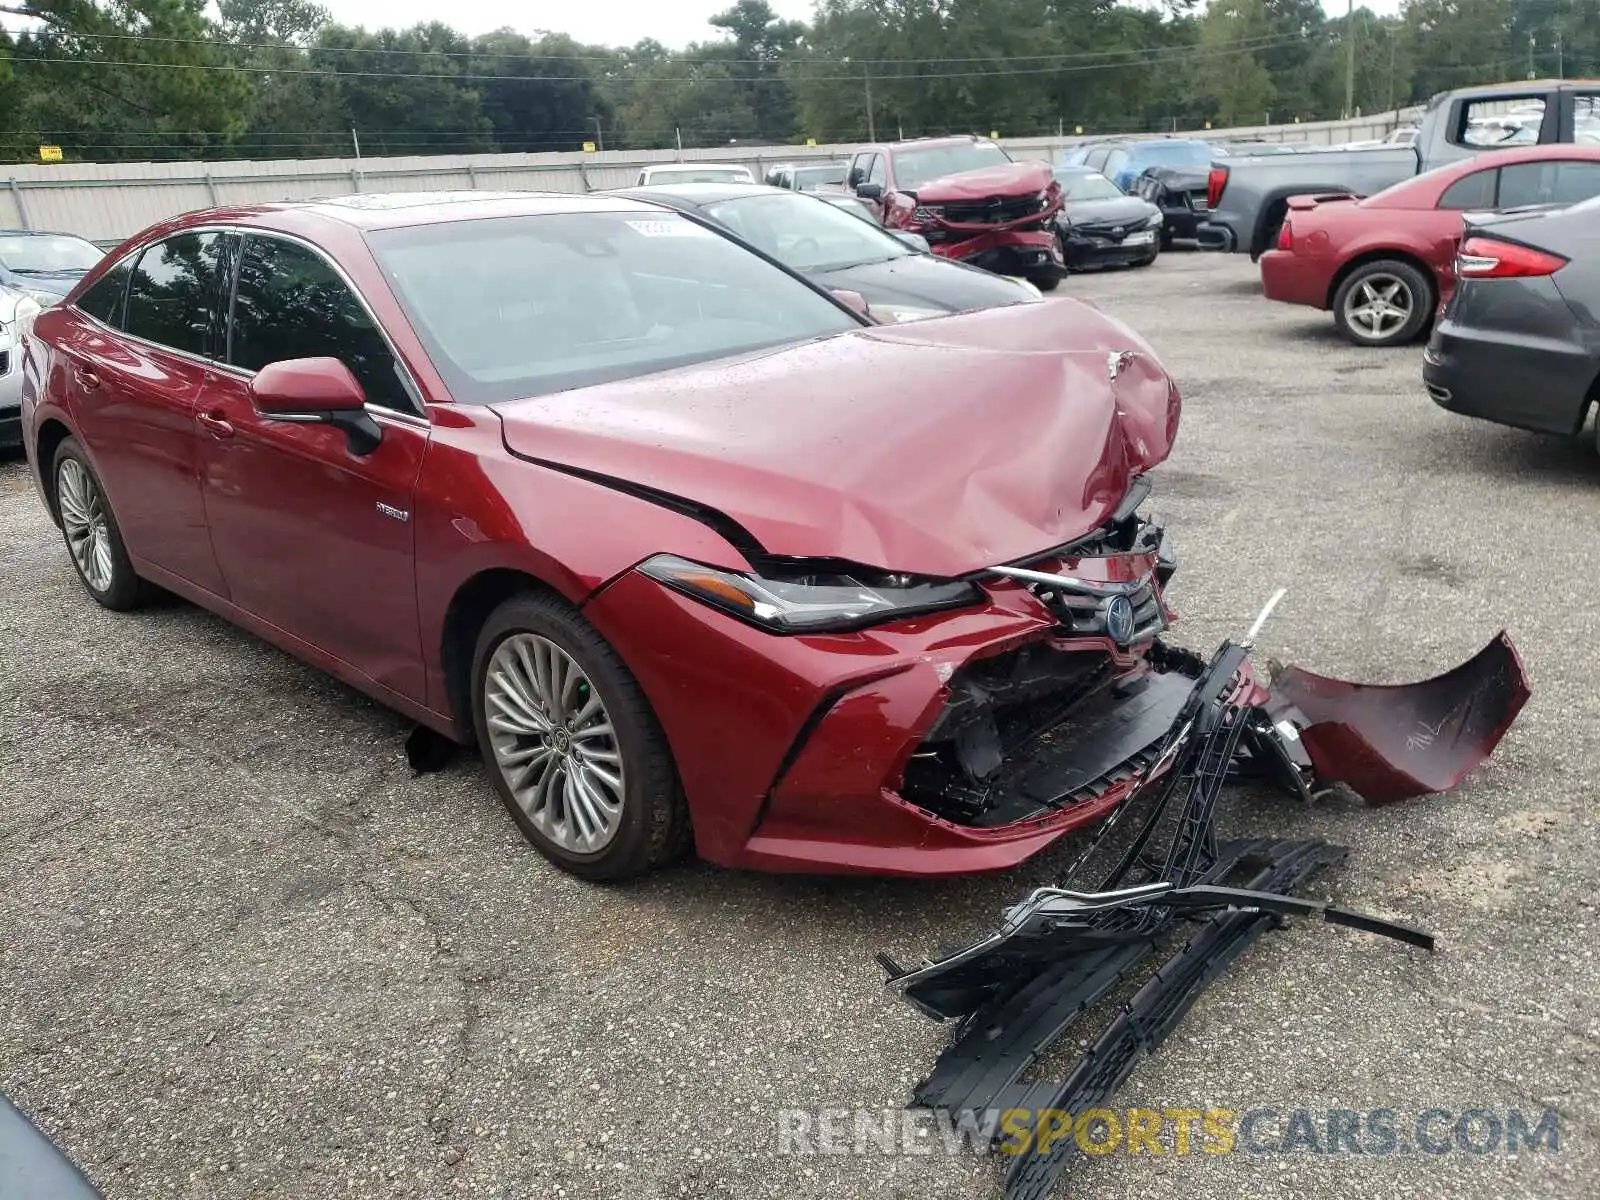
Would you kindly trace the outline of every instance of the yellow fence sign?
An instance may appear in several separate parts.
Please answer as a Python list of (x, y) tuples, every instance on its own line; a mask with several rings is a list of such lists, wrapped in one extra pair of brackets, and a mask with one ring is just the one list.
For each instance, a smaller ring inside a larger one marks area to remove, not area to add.
[(814, 147), (818, 144), (815, 138), (808, 137), (805, 143), (807, 147)]
[(586, 153), (592, 153), (596, 152), (596, 144), (593, 142), (584, 142), (582, 145), (582, 151)]
[(42, 162), (61, 162), (63, 158), (63, 152), (60, 146), (52, 145), (40, 145), (39, 150), (39, 157)]

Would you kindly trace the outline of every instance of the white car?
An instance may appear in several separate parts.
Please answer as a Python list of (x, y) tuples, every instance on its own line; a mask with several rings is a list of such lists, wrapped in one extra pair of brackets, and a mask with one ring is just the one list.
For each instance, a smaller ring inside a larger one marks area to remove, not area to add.
[(748, 168), (739, 165), (711, 163), (670, 163), (647, 166), (641, 169), (633, 186), (643, 186), (659, 184), (703, 183), (755, 183), (756, 181)]
[(0, 447), (11, 447), (20, 443), (20, 403), (22, 374), (20, 361), (23, 334), (41, 310), (40, 304), (32, 297), (20, 291), (8, 288), (0, 288)]

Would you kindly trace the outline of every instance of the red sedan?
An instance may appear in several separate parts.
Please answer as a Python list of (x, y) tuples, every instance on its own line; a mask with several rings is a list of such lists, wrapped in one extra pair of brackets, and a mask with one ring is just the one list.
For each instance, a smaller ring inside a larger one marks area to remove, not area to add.
[(1292, 197), (1276, 248), (1261, 256), (1263, 289), (1267, 298), (1332, 311), (1337, 328), (1349, 341), (1362, 346), (1390, 346), (1412, 341), (1422, 333), (1454, 288), (1454, 258), (1461, 239), (1463, 212), (1575, 203), (1600, 193), (1600, 145), (1538, 145), (1484, 154), (1414, 177), (1363, 200), (1349, 195)]
[[(762, 869), (940, 874), (1010, 866), (1114, 807), (1142, 777), (1191, 687), (1193, 662), (1161, 645), (1170, 559), (1159, 531), (1136, 515), (1146, 470), (1166, 457), (1177, 427), (1179, 394), (1144, 342), (1118, 322), (1071, 300), (891, 327), (871, 325), (830, 294), (686, 216), (620, 198), (465, 195), (359, 197), (188, 214), (133, 237), (36, 323), (26, 347), (23, 431), (37, 484), (91, 598), (125, 610), (159, 587), (215, 612), (459, 743), (478, 743), (498, 792), (524, 833), (556, 864), (592, 878), (637, 874), (692, 843), (713, 863)], [(1233, 694), (1244, 705), (1263, 694), (1245, 669)]]

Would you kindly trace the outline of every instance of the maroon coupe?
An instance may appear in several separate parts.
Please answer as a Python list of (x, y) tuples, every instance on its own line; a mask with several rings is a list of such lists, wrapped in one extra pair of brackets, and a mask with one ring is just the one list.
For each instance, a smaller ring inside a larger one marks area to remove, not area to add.
[[(37, 320), (25, 348), (24, 437), (38, 485), (90, 596), (109, 609), (130, 609), (155, 585), (216, 612), (456, 741), (478, 744), (501, 797), (526, 836), (559, 866), (596, 879), (637, 874), (692, 844), (713, 863), (765, 869), (936, 874), (1007, 867), (1109, 810), (1168, 763), (1159, 755), (1190, 692), (1199, 660), (1160, 641), (1172, 558), (1160, 530), (1138, 517), (1146, 470), (1167, 456), (1178, 424), (1179, 395), (1143, 340), (1116, 321), (1070, 300), (880, 328), (825, 291), (690, 217), (627, 199), (479, 194), (372, 196), (192, 213), (136, 235)], [(1256, 714), (1265, 691), (1243, 666), (1228, 688), (1237, 712)], [(1433, 777), (1412, 763), (1392, 794)]]

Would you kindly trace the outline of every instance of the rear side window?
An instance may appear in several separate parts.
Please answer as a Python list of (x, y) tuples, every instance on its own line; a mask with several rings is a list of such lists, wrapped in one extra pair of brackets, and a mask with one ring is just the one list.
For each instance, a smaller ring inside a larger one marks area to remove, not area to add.
[(123, 328), (129, 334), (166, 347), (197, 355), (206, 354), (216, 288), (218, 263), (223, 237), (215, 233), (188, 233), (174, 236), (149, 247), (141, 254), (129, 280)]
[(379, 330), (349, 286), (318, 253), (297, 244), (270, 238), (248, 237), (242, 251), (233, 302), (229, 344), (229, 363), (254, 372), (273, 362), (306, 357), (333, 357), (344, 363), (360, 383), (370, 403), (403, 412), (415, 411), (395, 360)]
[(1436, 207), (1442, 210), (1467, 211), (1494, 208), (1495, 202), (1496, 169), (1490, 168), (1473, 172), (1458, 179), (1442, 193)]
[(1600, 163), (1576, 160), (1554, 160), (1507, 165), (1500, 170), (1498, 207), (1505, 208), (1545, 204), (1571, 204), (1583, 201), (1600, 192)]
[(115, 328), (122, 328), (123, 308), (129, 278), (132, 273), (133, 264), (131, 259), (125, 259), (108, 270), (77, 302), (76, 308)]

